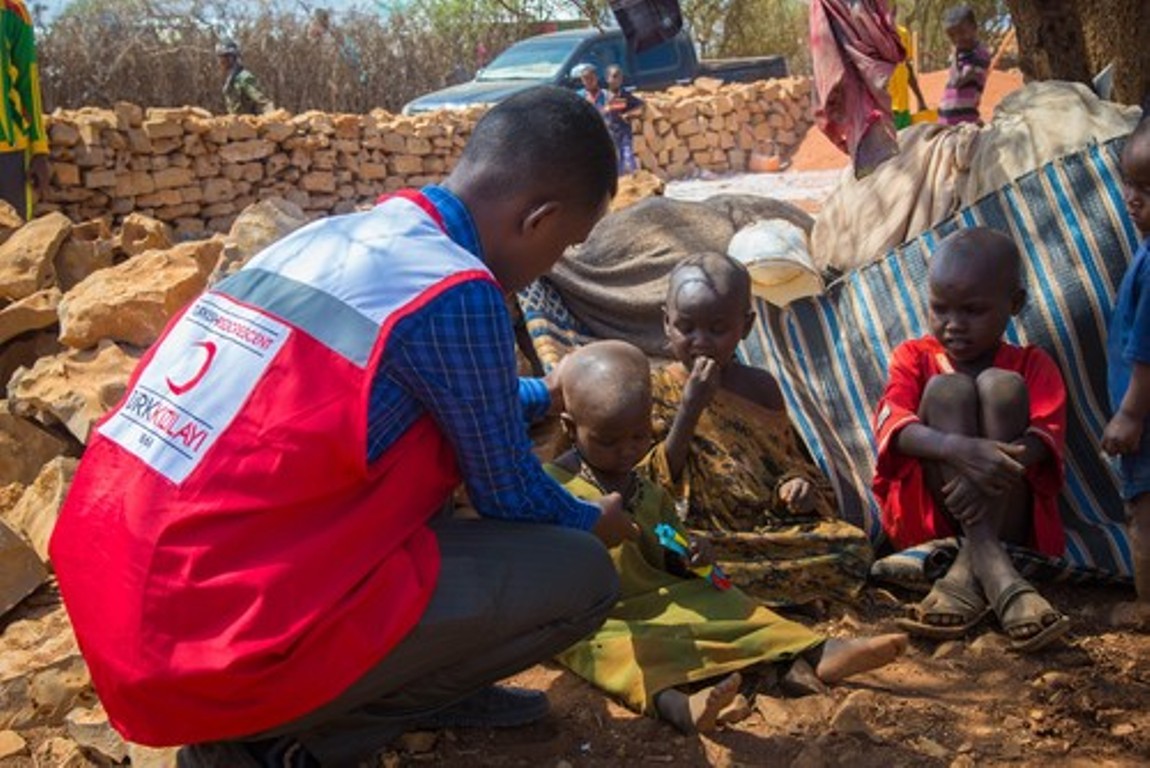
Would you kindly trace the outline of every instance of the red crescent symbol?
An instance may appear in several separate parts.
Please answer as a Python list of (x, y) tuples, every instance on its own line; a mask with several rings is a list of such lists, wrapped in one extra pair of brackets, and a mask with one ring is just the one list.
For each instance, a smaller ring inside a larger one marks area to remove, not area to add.
[(174, 383), (170, 378), (166, 378), (166, 382), (170, 390), (177, 396), (182, 395), (197, 385), (206, 374), (216, 354), (217, 348), (214, 342), (208, 341), (206, 342), (196, 342), (193, 346), (203, 347), (207, 353), (206, 357), (200, 367), (191, 378), (181, 384)]

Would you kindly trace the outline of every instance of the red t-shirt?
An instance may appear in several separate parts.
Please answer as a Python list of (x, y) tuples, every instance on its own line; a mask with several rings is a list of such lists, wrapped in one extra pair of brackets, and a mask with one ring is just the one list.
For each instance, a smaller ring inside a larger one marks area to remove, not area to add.
[[(923, 478), (921, 461), (898, 451), (894, 438), (903, 427), (919, 421), (918, 412), (926, 384), (933, 376), (956, 372), (939, 340), (930, 336), (905, 342), (894, 350), (887, 387), (876, 409), (873, 424), (878, 450), (873, 489), (881, 506), (884, 529), (899, 549), (954, 534), (946, 517), (938, 510)], [(1026, 383), (1030, 405), (1030, 432), (1049, 446), (1051, 456), (1026, 470), (1033, 497), (1032, 547), (1045, 555), (1062, 556), (1066, 540), (1056, 501), (1064, 482), (1063, 461), (1065, 445), (1065, 386), (1056, 364), (1042, 349), (1032, 346), (1020, 347), (1003, 343), (995, 355), (993, 366), (1020, 374)]]

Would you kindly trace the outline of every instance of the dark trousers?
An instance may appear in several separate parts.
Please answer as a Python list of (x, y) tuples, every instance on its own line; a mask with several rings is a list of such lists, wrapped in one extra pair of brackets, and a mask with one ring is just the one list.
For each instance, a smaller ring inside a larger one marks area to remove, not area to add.
[(253, 738), (293, 735), (325, 766), (353, 765), (386, 746), (408, 723), (458, 701), (499, 680), (548, 659), (598, 628), (618, 598), (618, 577), (604, 546), (591, 534), (547, 525), (447, 519), (433, 523), (441, 553), (441, 572), (430, 604), (416, 627), (385, 658), (335, 700), (296, 721)]
[(6, 201), (16, 210), (19, 215), (27, 220), (30, 215), (28, 203), (27, 176), (27, 154), (24, 150), (0, 152), (0, 200)]

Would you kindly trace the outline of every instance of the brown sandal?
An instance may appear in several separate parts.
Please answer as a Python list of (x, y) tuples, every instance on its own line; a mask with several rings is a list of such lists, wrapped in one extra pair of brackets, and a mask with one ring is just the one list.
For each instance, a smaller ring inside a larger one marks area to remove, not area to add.
[[(912, 636), (938, 640), (948, 640), (962, 637), (982, 622), (989, 612), (987, 600), (980, 592), (963, 584), (942, 578), (935, 582), (927, 599), (934, 595), (934, 602), (930, 608), (922, 608), (922, 602), (912, 607), (913, 616), (896, 619), (896, 625)], [(958, 616), (962, 620), (955, 624), (940, 624), (925, 620), (930, 616)]]

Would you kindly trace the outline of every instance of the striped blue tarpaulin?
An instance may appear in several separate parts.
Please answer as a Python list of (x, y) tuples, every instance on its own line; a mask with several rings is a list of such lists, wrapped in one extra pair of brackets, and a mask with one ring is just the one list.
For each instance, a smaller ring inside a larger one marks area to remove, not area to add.
[(1008, 233), (1020, 246), (1026, 268), (1028, 303), (1007, 331), (1010, 342), (1042, 346), (1059, 364), (1068, 389), (1067, 484), (1060, 506), (1069, 539), (1064, 561), (1049, 564), (1070, 575), (1129, 578), (1132, 567), (1121, 502), (1110, 466), (1100, 454), (1099, 439), (1108, 417), (1105, 350), (1106, 329), (1116, 290), (1137, 245), (1137, 234), (1124, 211), (1118, 163), (1121, 139), (1055, 161), (988, 196), (871, 265), (841, 277), (823, 295), (793, 303), (782, 310), (758, 301), (759, 323), (741, 351), (747, 361), (768, 369), (780, 380), (797, 427), (818, 463), (834, 482), (844, 517), (864, 527), (878, 544), (882, 538), (876, 503), (869, 489), (875, 458), (875, 443), (871, 425), (872, 408), (881, 394), (892, 349), (904, 340), (925, 334), (927, 311), (925, 280), (927, 258), (943, 237), (960, 227), (987, 226)]

